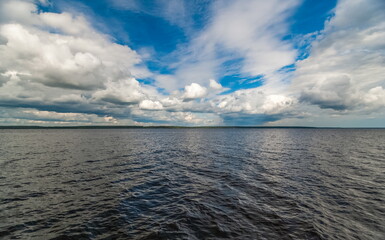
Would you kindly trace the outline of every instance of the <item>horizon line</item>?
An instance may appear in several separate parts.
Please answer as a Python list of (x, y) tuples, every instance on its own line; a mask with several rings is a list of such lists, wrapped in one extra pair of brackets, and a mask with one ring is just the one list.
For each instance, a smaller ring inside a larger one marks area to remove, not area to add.
[(120, 129), (141, 128), (295, 128), (318, 129), (385, 129), (385, 125), (384, 127), (336, 127), (334, 126), (330, 127), (326, 127), (318, 126), (320, 127), (308, 126), (243, 126), (239, 125), (227, 126), (184, 126), (172, 125), (168, 126), (160, 125), (146, 126), (124, 125), (113, 126), (101, 125), (76, 126), (48, 126), (26, 125), (9, 125), (1, 126), (0, 124), (0, 129), (113, 129), (117, 129), (122, 128)]

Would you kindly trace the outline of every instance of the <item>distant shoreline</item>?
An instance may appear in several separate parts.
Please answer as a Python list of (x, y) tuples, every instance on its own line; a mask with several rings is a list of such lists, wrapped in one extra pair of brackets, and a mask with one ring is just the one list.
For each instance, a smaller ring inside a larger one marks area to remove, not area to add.
[(0, 129), (149, 129), (153, 128), (176, 129), (183, 129), (214, 128), (224, 128), (228, 129), (229, 128), (244, 128), (267, 129), (385, 129), (385, 127), (320, 127), (298, 126), (98, 126), (93, 126), (0, 126)]

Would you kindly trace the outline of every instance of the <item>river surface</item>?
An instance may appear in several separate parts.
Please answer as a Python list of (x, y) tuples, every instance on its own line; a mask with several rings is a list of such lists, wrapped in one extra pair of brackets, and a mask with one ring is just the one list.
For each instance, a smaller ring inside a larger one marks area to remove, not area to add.
[(143, 129), (0, 129), (0, 239), (345, 239), (385, 239), (385, 129), (305, 129), (203, 128), (177, 129), (150, 128)]

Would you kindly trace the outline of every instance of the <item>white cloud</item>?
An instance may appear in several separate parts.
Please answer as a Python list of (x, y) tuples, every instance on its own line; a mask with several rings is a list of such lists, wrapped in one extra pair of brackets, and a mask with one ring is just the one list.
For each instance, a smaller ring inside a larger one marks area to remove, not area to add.
[(127, 47), (110, 42), (101, 35), (97, 38), (91, 39), (66, 35), (49, 33), (38, 29), (26, 27), (19, 24), (3, 24), (0, 29), (0, 35), (7, 39), (7, 44), (0, 47), (0, 52), (5, 60), (1, 62), (2, 68), (20, 72), (25, 72), (31, 75), (31, 80), (53, 87), (79, 89), (87, 89), (102, 88), (104, 80), (115, 79), (132, 75), (128, 69), (134, 68), (134, 65), (140, 61), (139, 56), (133, 51)]
[(271, 95), (267, 96), (262, 106), (263, 113), (268, 114), (275, 114), (280, 113), (287, 110), (289, 108), (294, 104), (295, 104), (295, 99), (286, 96), (280, 95)]
[(77, 113), (69, 112), (61, 113), (63, 112), (47, 111), (41, 111), (34, 109), (28, 109), (22, 108), (18, 111), (14, 110), (9, 110), (5, 112), (3, 108), (0, 108), (1, 117), (0, 118), (0, 123), (4, 124), (11, 120), (11, 123), (16, 121), (21, 123), (30, 125), (41, 124), (54, 125), (58, 124), (71, 125), (80, 125), (99, 124), (103, 125), (116, 124), (120, 122), (112, 116), (98, 116), (95, 114)]
[(147, 110), (159, 110), (163, 109), (163, 105), (158, 101), (154, 101), (146, 99), (141, 102), (140, 101), (139, 107), (140, 109)]
[(173, 107), (178, 106), (182, 104), (182, 100), (178, 99), (180, 98), (172, 97), (167, 97), (163, 99), (162, 98), (161, 102), (164, 107)]
[(212, 41), (212, 44), (223, 46), (228, 51), (238, 54), (245, 59), (243, 70), (244, 72), (254, 76), (264, 74), (269, 74), (279, 69), (284, 66), (294, 62), (296, 53), (291, 45), (287, 42), (279, 40), (287, 31), (288, 26), (284, 23), (290, 12), (300, 2), (295, 0), (283, 1), (278, 0), (268, 1), (253, 1), (241, 0), (239, 1), (228, 1), (218, 2), (215, 7), (218, 8), (211, 25), (205, 33), (200, 38), (202, 44)]
[(174, 121), (179, 122), (184, 122), (189, 125), (191, 124), (199, 126), (203, 126), (220, 125), (222, 124), (222, 119), (218, 116), (216, 114), (208, 113), (201, 113), (181, 112), (172, 112), (171, 114)]
[(184, 92), (182, 96), (183, 99), (190, 100), (202, 98), (206, 96), (207, 94), (208, 93), (206, 88), (196, 83), (192, 83), (192, 84), (185, 86)]
[(45, 6), (50, 5), (50, 1), (48, 0), (38, 0), (41, 5)]
[(39, 12), (33, 1), (5, 0), (0, 2), (0, 57), (0, 96), (2, 106), (17, 107), (35, 107), (41, 110), (56, 107), (62, 111), (76, 111), (95, 112), (99, 115), (113, 113), (121, 114), (129, 110), (114, 108), (113, 105), (132, 104), (137, 104), (149, 95), (158, 95), (154, 88), (141, 86), (133, 77), (137, 75), (146, 75), (147, 70), (137, 66), (141, 59), (139, 55), (127, 46), (114, 43), (109, 37), (95, 30), (84, 16), (67, 12), (59, 13)]
[(76, 15), (66, 12), (60, 13), (38, 12), (35, 5), (29, 1), (5, 1), (0, 2), (0, 8), (3, 14), (1, 18), (0, 35), (4, 42), (0, 47), (0, 54), (2, 58), (0, 65), (0, 71), (14, 71), (24, 73), (25, 80), (43, 84), (51, 87), (88, 90), (102, 88), (107, 80), (113, 80), (130, 77), (132, 72), (139, 74), (143, 72), (136, 66), (141, 60), (138, 54), (126, 46), (117, 44), (111, 41), (109, 37), (94, 30), (84, 16)]
[(367, 110), (369, 108), (385, 108), (385, 102), (381, 96), (385, 83), (385, 2), (381, 0), (341, 0), (336, 8), (335, 15), (327, 24), (324, 31), (312, 45), (311, 53), (308, 58), (297, 63), (297, 69), (292, 87), (300, 91), (300, 99), (305, 102), (316, 105), (322, 108), (327, 108), (336, 110), (353, 111)]
[(16, 22), (24, 24), (32, 24), (37, 23), (37, 19), (31, 14), (37, 10), (36, 6), (33, 2), (29, 1), (21, 0), (3, 0), (1, 1), (0, 2), (0, 23), (9, 22), (7, 23), (12, 23)]
[(34, 115), (34, 117), (36, 117), (40, 119), (61, 120), (66, 121), (84, 121), (89, 120), (90, 117), (96, 117), (97, 119), (97, 116), (93, 114), (71, 113), (62, 113), (51, 111), (28, 110), (23, 110), (22, 112), (27, 114)]
[(196, 13), (200, 11), (204, 2), (197, 4), (192, 1), (178, 0), (154, 0), (149, 4), (141, 0), (109, 0), (113, 7), (120, 10), (126, 10), (138, 13), (146, 14), (155, 17), (162, 18), (167, 21), (171, 24), (182, 28), (186, 31), (190, 31), (194, 22), (193, 18)]
[(161, 75), (157, 75), (154, 77), (157, 82), (157, 85), (161, 88), (162, 88), (166, 89), (170, 91), (170, 90), (174, 90), (178, 89), (179, 84), (178, 81), (177, 77), (173, 75), (168, 74), (163, 74)]
[(138, 118), (145, 119), (150, 119), (153, 121), (157, 122), (157, 125), (175, 125), (198, 126), (202, 126), (221, 125), (223, 121), (222, 121), (221, 117), (214, 113), (203, 113), (183, 111), (173, 111), (169, 112), (160, 110), (161, 111), (150, 111), (138, 109), (134, 109), (132, 112), (132, 115)]
[(209, 84), (210, 88), (211, 88), (215, 90), (222, 90), (223, 88), (221, 84), (217, 82), (213, 79), (208, 80), (211, 82)]
[(146, 96), (141, 87), (138, 81), (133, 78), (126, 79), (121, 79), (117, 81), (109, 81), (105, 84), (107, 88), (102, 90), (96, 91), (93, 95), (94, 100), (100, 100), (111, 103), (120, 104), (132, 104), (137, 103), (146, 98)]
[(234, 113), (257, 114), (263, 114), (270, 115), (288, 113), (293, 111), (296, 103), (296, 99), (292, 97), (281, 94), (276, 94), (272, 93), (268, 86), (265, 86), (260, 88), (254, 89), (240, 90), (233, 93), (227, 95), (219, 96), (215, 99), (211, 101), (214, 107), (221, 113)]
[(55, 13), (45, 12), (46, 13), (41, 13), (37, 16), (40, 21), (45, 25), (54, 29), (59, 30), (63, 33), (68, 35), (77, 36), (85, 36), (98, 35), (98, 33), (94, 32), (86, 20), (83, 16), (73, 16), (72, 14), (64, 12), (59, 14)]
[[(204, 125), (223, 125), (222, 116), (281, 116), (277, 123), (299, 125), (299, 121), (309, 124), (320, 125), (323, 120), (342, 124), (351, 117), (357, 122), (368, 115), (383, 119), (385, 106), (385, 14), (385, 3), (381, 0), (340, 0), (336, 8), (334, 16), (313, 43), (309, 58), (296, 62), (296, 72), (276, 71), (294, 62), (296, 51), (292, 44), (282, 39), (289, 29), (287, 21), (300, 0), (246, 1), (217, 1), (213, 3), (211, 16), (207, 18), (207, 24), (201, 32), (195, 32), (188, 46), (184, 45), (171, 55), (177, 56), (179, 61), (170, 64), (173, 74), (162, 74), (152, 73), (141, 64), (142, 56), (127, 46), (115, 43), (112, 38), (96, 30), (85, 16), (68, 12), (54, 13), (36, 11), (36, 1), (2, 0), (0, 4), (0, 105), (9, 110), (0, 109), (2, 125), (13, 121), (22, 124), (70, 124), (77, 122), (84, 124), (96, 123), (105, 124), (141, 124), (153, 121), (163, 124)], [(240, 90), (227, 94), (223, 94), (227, 89), (215, 80), (234, 71), (245, 77), (264, 75), (262, 87)], [(157, 0), (156, 5), (167, 11), (158, 13), (172, 24), (188, 28), (187, 2)], [(115, 0), (115, 3), (133, 11), (143, 10), (138, 1), (129, 2)], [(154, 86), (142, 84), (136, 79), (154, 77), (156, 87), (164, 88), (169, 94), (163, 94)], [(235, 68), (228, 70), (224, 63), (238, 58)], [(171, 13), (175, 9), (182, 10), (173, 17)], [(50, 4), (47, 0), (41, 3)]]
[(240, 1), (217, 1), (213, 3), (212, 10), (212, 15), (203, 31), (195, 34), (188, 47), (184, 46), (179, 50), (180, 60), (171, 66), (176, 69), (175, 76), (179, 81), (176, 87), (179, 88), (193, 82), (203, 85), (208, 79), (221, 77), (228, 71), (227, 67), (221, 65), (230, 60), (239, 59), (237, 73), (246, 76), (270, 75), (281, 68), (295, 62), (296, 52), (292, 44), (287, 41), (282, 40), (283, 36), (288, 33), (288, 25), (285, 21), (293, 12), (295, 8), (301, 2), (297, 0), (281, 1), (283, 0), (259, 1), (238, 0)]
[(385, 90), (382, 86), (378, 86), (370, 89), (368, 91), (363, 97), (363, 99), (364, 103), (375, 108), (383, 108), (385, 105)]

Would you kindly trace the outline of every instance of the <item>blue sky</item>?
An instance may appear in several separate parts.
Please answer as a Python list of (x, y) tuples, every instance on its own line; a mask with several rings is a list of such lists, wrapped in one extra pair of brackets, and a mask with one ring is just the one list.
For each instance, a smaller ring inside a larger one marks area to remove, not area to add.
[(291, 0), (254, 1), (248, 0), (194, 0), (101, 0), (97, 1), (31, 0), (0, 0), (0, 56), (0, 125), (179, 125), (183, 126), (236, 125), (370, 127), (385, 127), (385, 48), (382, 40), (385, 35), (385, 3), (380, 0), (343, 0), (339, 1)]

